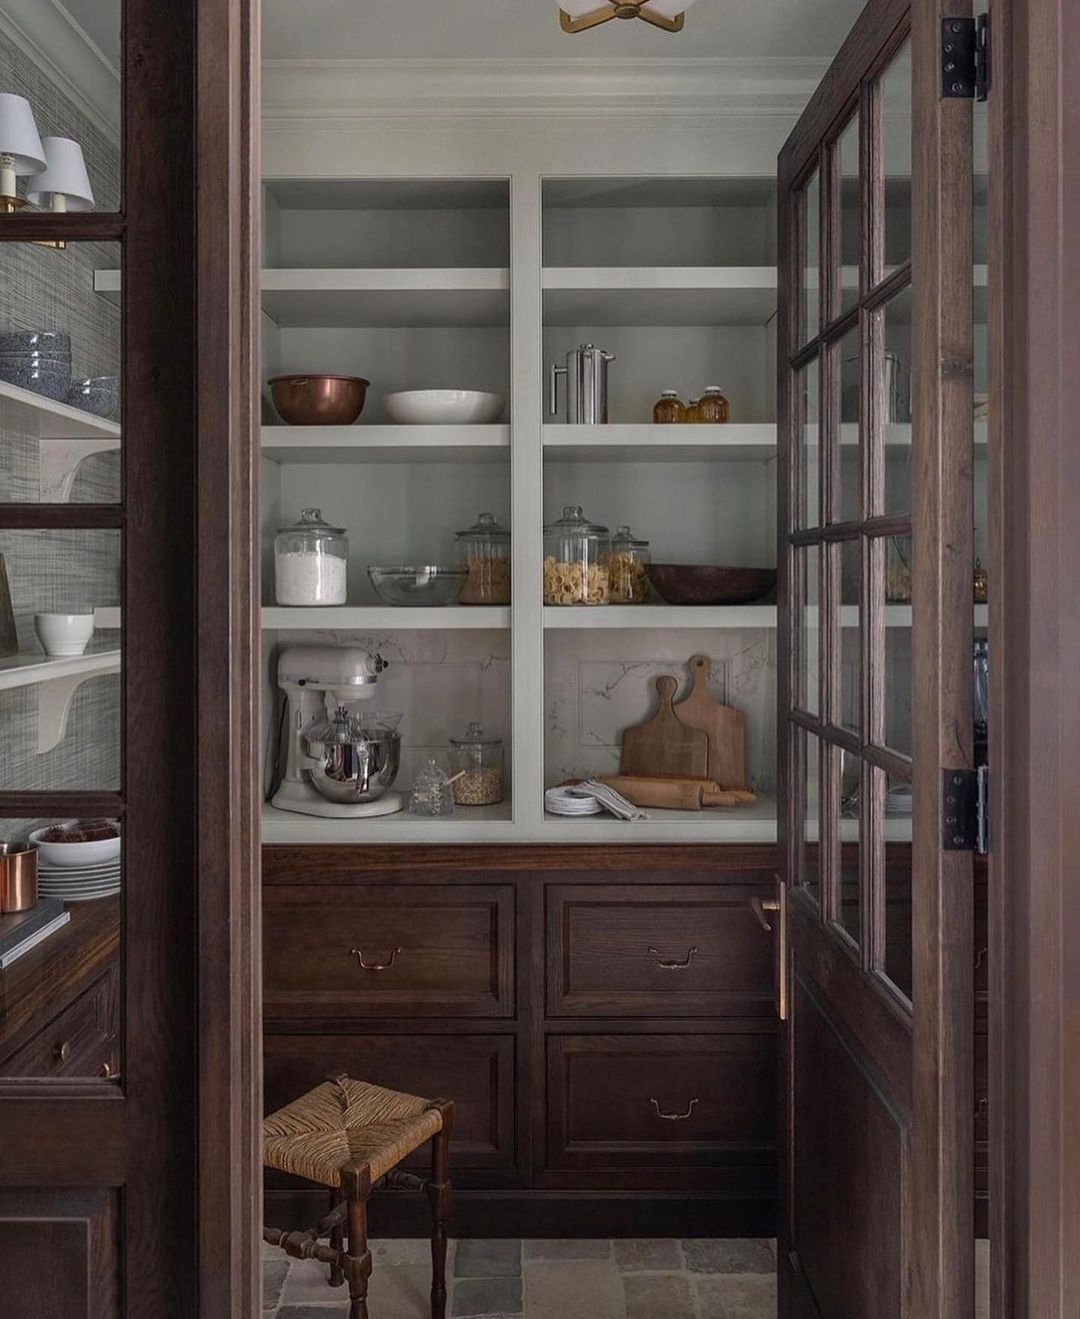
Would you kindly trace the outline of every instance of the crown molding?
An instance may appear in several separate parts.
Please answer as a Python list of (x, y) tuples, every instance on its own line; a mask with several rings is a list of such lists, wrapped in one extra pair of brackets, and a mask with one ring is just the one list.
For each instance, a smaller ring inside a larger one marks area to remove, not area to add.
[(111, 141), (120, 143), (120, 74), (59, 0), (5, 0), (0, 16), (0, 33), (36, 65), (47, 78), (56, 84)]
[(430, 117), (475, 119), (597, 117), (605, 118), (755, 116), (791, 118), (801, 113), (829, 62), (815, 58), (764, 59), (713, 58), (709, 59), (642, 59), (580, 60), (571, 59), (363, 60), (267, 60), (262, 65), (262, 119), (273, 124), (308, 121), (413, 120)]

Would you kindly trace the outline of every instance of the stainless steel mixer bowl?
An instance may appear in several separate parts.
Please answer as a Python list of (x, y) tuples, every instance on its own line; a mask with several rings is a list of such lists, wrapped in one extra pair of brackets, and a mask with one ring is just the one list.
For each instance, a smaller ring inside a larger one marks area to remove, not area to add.
[(326, 744), (310, 744), (311, 757), (318, 761), (318, 766), (309, 769), (311, 781), (320, 794), (330, 801), (341, 804), (359, 804), (377, 801), (393, 786), (400, 767), (401, 735), (382, 729), (376, 729), (354, 740)]

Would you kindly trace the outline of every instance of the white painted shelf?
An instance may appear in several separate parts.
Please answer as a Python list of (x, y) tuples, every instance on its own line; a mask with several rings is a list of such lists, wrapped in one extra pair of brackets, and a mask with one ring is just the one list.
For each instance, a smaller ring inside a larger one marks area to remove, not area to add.
[(52, 657), (37, 654), (17, 656), (0, 662), (0, 692), (30, 686), (39, 686), (37, 717), (37, 753), (43, 754), (52, 750), (62, 741), (66, 731), (68, 714), (76, 692), (83, 683), (94, 677), (119, 673), (121, 668), (121, 653), (119, 649), (106, 649), (78, 656)]
[(544, 625), (546, 629), (772, 629), (776, 627), (777, 615), (776, 605), (756, 605), (704, 607), (682, 607), (659, 604), (655, 605), (548, 606), (544, 608)]
[(280, 327), (470, 327), (507, 325), (509, 317), (509, 272), (505, 269), (470, 268), (452, 269), (267, 269), (262, 272), (262, 308)]
[[(386, 843), (398, 845), (410, 843), (508, 843), (520, 840), (521, 834), (512, 821), (512, 804), (506, 801), (496, 806), (467, 808), (459, 807), (451, 817), (435, 818), (414, 816), (406, 809), (390, 815), (351, 820), (325, 819), (276, 809), (268, 803), (262, 804), (261, 837), (265, 844), (352, 843)], [(394, 788), (407, 798), (407, 791), (398, 784)]]
[(775, 424), (673, 425), (610, 423), (596, 426), (548, 424), (542, 430), (544, 455), (547, 460), (558, 462), (721, 462), (770, 461), (777, 456), (777, 428)]
[(545, 268), (542, 274), (545, 326), (765, 326), (774, 315), (777, 303), (777, 272), (775, 266), (747, 267), (627, 267)]
[(121, 428), (119, 424), (0, 380), (0, 433), (15, 432), (35, 436), (40, 446), (39, 473), (39, 497), (42, 502), (68, 502), (76, 473), (83, 460), (96, 453), (119, 450), (121, 441)]
[(543, 841), (588, 845), (598, 843), (772, 843), (777, 839), (776, 801), (762, 796), (756, 803), (737, 807), (687, 811), (650, 809), (647, 820), (624, 821), (606, 813), (579, 817), (564, 817), (545, 812), (541, 833)]
[(278, 463), (311, 463), (315, 464), (469, 462), (510, 462), (510, 429), (508, 425), (431, 426), (358, 424), (350, 426), (296, 426), (270, 425), (262, 427), (262, 452), (264, 457)]
[(507, 629), (510, 625), (510, 607), (460, 606), (434, 607), (348, 606), (300, 607), (264, 606), (262, 612), (263, 630), (296, 631), (314, 631), (335, 630), (372, 632), (439, 629), (488, 630)]

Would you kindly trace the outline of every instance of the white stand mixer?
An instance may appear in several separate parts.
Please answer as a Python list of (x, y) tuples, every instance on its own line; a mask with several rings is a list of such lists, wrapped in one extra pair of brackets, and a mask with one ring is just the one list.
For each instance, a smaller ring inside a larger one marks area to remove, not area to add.
[[(379, 674), (388, 666), (381, 657), (359, 648), (303, 646), (286, 648), (279, 657), (277, 668), (278, 683), (287, 698), (283, 735), (287, 740), (287, 758), (282, 782), (270, 801), (275, 808), (326, 818), (352, 819), (392, 814), (403, 809), (401, 794), (372, 788), (375, 799), (351, 801), (331, 800), (315, 787), (312, 777), (323, 769), (323, 762), (316, 757), (320, 746), (308, 742), (304, 732), (344, 706), (372, 699)], [(385, 782), (387, 787), (396, 772), (396, 758)], [(316, 755), (309, 754), (309, 745)]]

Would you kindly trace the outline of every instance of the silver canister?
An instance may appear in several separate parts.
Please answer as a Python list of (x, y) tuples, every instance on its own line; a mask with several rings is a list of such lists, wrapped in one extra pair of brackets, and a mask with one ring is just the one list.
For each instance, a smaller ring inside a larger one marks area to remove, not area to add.
[(0, 913), (7, 914), (25, 911), (34, 907), (38, 899), (38, 849), (36, 844), (0, 842)]
[(558, 415), (558, 378), (560, 374), (566, 376), (565, 399), (565, 419), (568, 424), (606, 424), (608, 420), (608, 365), (615, 360), (615, 355), (588, 343), (568, 352), (565, 366), (552, 365), (550, 369), (550, 415)]

